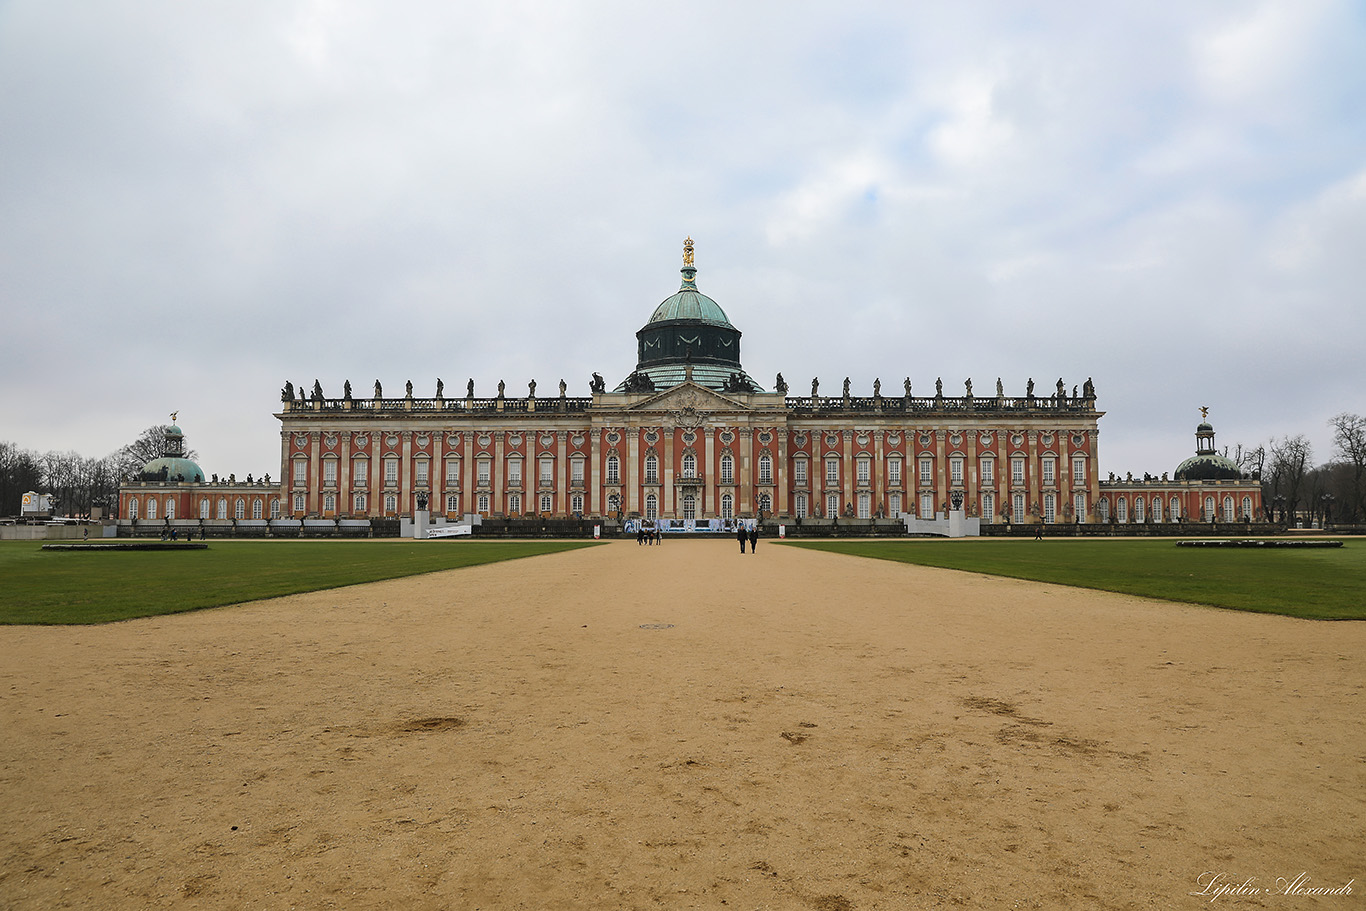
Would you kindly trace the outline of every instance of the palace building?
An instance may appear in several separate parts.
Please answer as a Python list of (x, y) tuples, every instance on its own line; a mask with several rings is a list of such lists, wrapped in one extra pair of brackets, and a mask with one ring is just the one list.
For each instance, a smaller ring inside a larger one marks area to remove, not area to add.
[[(287, 383), (281, 395), (281, 473), (277, 485), (164, 478), (155, 464), (122, 491), (120, 515), (126, 519), (165, 517), (168, 485), (185, 500), (170, 507), (187, 518), (355, 523), (374, 518), (410, 517), (425, 506), (435, 516), (687, 519), (932, 518), (958, 508), (984, 525), (1172, 521), (1208, 514), (1261, 518), (1260, 485), (1219, 463), (1210, 426), (1201, 424), (1197, 455), (1174, 482), (1102, 482), (1099, 471), (1097, 394), (1090, 380), (1069, 391), (1061, 378), (1047, 395), (1036, 394), (1032, 379), (1022, 395), (1007, 395), (999, 378), (988, 394), (976, 394), (969, 379), (960, 395), (945, 395), (939, 380), (932, 395), (914, 395), (909, 377), (890, 395), (875, 381), (870, 395), (852, 393), (848, 378), (829, 395), (812, 379), (809, 395), (793, 395), (780, 372), (768, 392), (742, 367), (741, 333), (718, 303), (698, 290), (692, 240), (685, 243), (680, 288), (654, 308), (637, 335), (637, 364), (613, 389), (595, 372), (587, 396), (570, 396), (563, 380), (552, 395), (538, 395), (534, 379), (523, 395), (509, 396), (502, 381), (495, 396), (477, 396), (471, 379), (463, 396), (448, 396), (440, 379), (432, 397), (415, 396), (411, 380), (400, 397), (386, 397), (378, 380), (370, 397), (355, 397), (348, 380), (340, 397), (327, 397), (316, 380), (310, 394)], [(179, 452), (178, 439), (167, 442), (171, 458)]]

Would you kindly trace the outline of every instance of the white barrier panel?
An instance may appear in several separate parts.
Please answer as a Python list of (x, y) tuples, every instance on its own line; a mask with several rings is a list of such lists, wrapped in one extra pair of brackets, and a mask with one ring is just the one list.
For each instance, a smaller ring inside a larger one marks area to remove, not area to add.
[(430, 526), (427, 530), (427, 539), (459, 536), (471, 536), (473, 527), (465, 525), (441, 525), (439, 526)]

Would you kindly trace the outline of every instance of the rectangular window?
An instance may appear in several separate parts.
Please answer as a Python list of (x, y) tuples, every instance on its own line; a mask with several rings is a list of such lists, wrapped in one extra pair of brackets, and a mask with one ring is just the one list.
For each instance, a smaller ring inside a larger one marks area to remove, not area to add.
[(933, 460), (929, 458), (923, 458), (919, 460), (920, 476), (920, 485), (930, 485), (932, 482), (933, 468)]
[(980, 461), (981, 479), (983, 484), (989, 485), (994, 483), (994, 459), (990, 458), (985, 458)]
[(964, 460), (958, 456), (950, 460), (951, 478), (952, 485), (962, 485), (963, 481), (963, 476)]
[(894, 458), (889, 460), (888, 465), (888, 482), (892, 485), (899, 485), (903, 482), (901, 480), (902, 464), (900, 458)]
[(398, 458), (385, 458), (385, 485), (393, 485), (397, 483), (398, 475)]
[(581, 458), (575, 458), (571, 460), (571, 482), (577, 485), (582, 485), (584, 480), (584, 460)]
[(1072, 475), (1073, 481), (1078, 484), (1085, 483), (1086, 477), (1085, 466), (1086, 468), (1086, 459), (1082, 457), (1073, 458), (1072, 465), (1073, 470)]
[(429, 482), (429, 461), (422, 460), (415, 463), (415, 481), (418, 486), (427, 486)]
[(459, 495), (451, 494), (446, 497), (446, 511), (453, 514), (459, 512)]
[(354, 496), (353, 507), (353, 511), (358, 514), (362, 514), (366, 512), (367, 504), (367, 499), (365, 494), (358, 494)]
[(447, 460), (445, 464), (445, 482), (446, 486), (453, 487), (459, 485), (460, 471), (460, 462), (457, 460)]
[(324, 483), (327, 485), (335, 485), (337, 482), (337, 466), (338, 464), (336, 459), (326, 459), (323, 464), (324, 472)]
[(353, 486), (360, 487), (364, 487), (368, 485), (368, 460), (364, 459), (357, 459), (353, 461)]
[(520, 459), (513, 459), (508, 461), (508, 486), (520, 486), (522, 479), (522, 464)]
[(540, 482), (541, 486), (548, 487), (553, 484), (554, 466), (554, 460), (549, 458), (545, 458), (540, 461)]
[(307, 475), (308, 463), (304, 460), (296, 460), (293, 464), (293, 479), (295, 485), (304, 485), (307, 481)]
[[(857, 480), (860, 485), (867, 485), (870, 481), (870, 459), (865, 458), (861, 458), (856, 461)], [(860, 516), (865, 518), (867, 516)]]
[(920, 502), (919, 517), (923, 519), (933, 519), (934, 507), (933, 495), (929, 493), (923, 493), (920, 498)]
[(795, 509), (795, 514), (797, 518), (805, 518), (807, 515), (807, 498), (805, 494), (801, 494), (796, 496)]
[(1055, 482), (1055, 466), (1056, 462), (1053, 457), (1046, 457), (1042, 459), (1042, 473), (1043, 483), (1047, 484), (1051, 484)]
[(794, 461), (794, 482), (799, 486), (805, 486), (808, 482), (808, 463), (806, 459), (802, 458)]
[(988, 493), (983, 495), (982, 500), (981, 518), (983, 522), (990, 524), (994, 522), (994, 494)]
[(766, 452), (760, 456), (759, 463), (759, 482), (765, 484), (772, 483), (772, 459)]
[(834, 485), (838, 484), (839, 478), (839, 464), (837, 459), (830, 459), (826, 461), (826, 481), (827, 485)]
[(902, 498), (900, 493), (892, 493), (889, 498), (889, 511), (892, 518), (898, 517), (902, 511)]
[(1024, 484), (1024, 476), (1025, 462), (1024, 458), (1011, 458), (1011, 480), (1013, 484)]
[[(480, 459), (477, 463), (477, 483), (481, 486), (488, 486), (490, 482), (491, 465), (491, 461), (487, 459)], [(486, 507), (481, 507), (480, 512), (488, 512)]]

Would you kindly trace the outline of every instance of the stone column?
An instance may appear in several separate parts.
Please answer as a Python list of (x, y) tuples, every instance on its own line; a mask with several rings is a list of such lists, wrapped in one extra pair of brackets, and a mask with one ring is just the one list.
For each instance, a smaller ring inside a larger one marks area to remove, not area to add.
[(644, 512), (641, 500), (640, 487), (641, 478), (639, 468), (641, 427), (628, 424), (624, 431), (626, 435), (627, 453), (623, 467), (624, 472), (623, 510), (628, 517), (632, 511)]
[(788, 461), (788, 440), (789, 432), (786, 426), (772, 428), (776, 444), (776, 456), (774, 462), (774, 484), (775, 490), (774, 509), (776, 516), (787, 516), (791, 514), (789, 506), (789, 489), (791, 477)]
[[(306, 512), (321, 514), (321, 431), (313, 431), (309, 433), (310, 442), (309, 453), (309, 474), (308, 495)], [(230, 516), (236, 514), (232, 511), (234, 504), (230, 502), (229, 511)]]
[(754, 494), (753, 450), (754, 442), (752, 426), (744, 426), (737, 429), (737, 478), (739, 489), (736, 505), (736, 515), (755, 515), (757, 506)]
[(678, 515), (674, 500), (675, 492), (674, 441), (678, 431), (676, 427), (665, 427), (662, 431), (663, 453), (661, 468), (662, 492), (660, 517), (672, 517)]
[(561, 517), (569, 517), (570, 513), (568, 494), (568, 432), (560, 429), (556, 434), (556, 470), (555, 515)]
[(588, 469), (585, 510), (586, 514), (591, 515), (606, 516), (606, 499), (602, 485), (602, 472), (601, 463), (603, 458), (602, 445), (603, 427), (592, 425), (589, 432), (590, 444), (590, 455)]
[(704, 474), (705, 482), (701, 489), (702, 495), (697, 514), (699, 520), (706, 516), (708, 511), (708, 505), (714, 506), (719, 503), (719, 466), (716, 456), (716, 435), (717, 429), (713, 426), (699, 427), (699, 432), (703, 435), (705, 456), (702, 470)]
[(411, 486), (412, 482), (412, 431), (405, 430), (400, 432), (401, 442), (401, 451), (399, 467), (399, 496), (398, 511), (400, 515), (404, 512), (415, 508), (412, 498)]
[(504, 483), (505, 472), (504, 468), (505, 458), (504, 446), (505, 439), (503, 431), (492, 431), (493, 454), (492, 475), (491, 481), (492, 491), (489, 513), (507, 515), (506, 489)]
[(461, 495), (462, 513), (475, 513), (477, 508), (476, 481), (475, 435), (474, 431), (462, 431), (462, 438), (463, 443), (461, 452), (463, 481)]
[(841, 457), (842, 492), (841, 515), (850, 507), (855, 505), (855, 476), (853, 452), (853, 445), (854, 431), (850, 429), (844, 429), (841, 434), (843, 443)]
[[(338, 492), (339, 499), (337, 512), (339, 517), (343, 515), (352, 515), (354, 506), (351, 488), (351, 464), (352, 458), (351, 451), (352, 435), (349, 430), (340, 434), (341, 439)], [(268, 505), (265, 512), (268, 516)]]
[(948, 508), (948, 478), (946, 448), (947, 431), (941, 429), (935, 431), (935, 496), (934, 511), (936, 515), (942, 508), (947, 517)]
[[(1031, 429), (1027, 433), (1026, 481), (1027, 487), (1026, 504), (1027, 524), (1031, 521), (1042, 522), (1041, 484), (1038, 445), (1039, 431)], [(1040, 509), (1040, 514), (1037, 518), (1032, 516), (1032, 508), (1037, 505)]]

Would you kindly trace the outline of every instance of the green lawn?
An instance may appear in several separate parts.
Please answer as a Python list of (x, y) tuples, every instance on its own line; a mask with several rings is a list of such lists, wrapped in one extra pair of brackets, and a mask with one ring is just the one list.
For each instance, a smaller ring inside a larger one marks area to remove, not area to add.
[(394, 541), (213, 541), (207, 550), (175, 552), (42, 551), (40, 542), (0, 541), (0, 624), (88, 624), (200, 609), (592, 546), (587, 541)]
[(1366, 541), (1348, 539), (1342, 548), (1314, 549), (1211, 549), (1175, 547), (1175, 541), (976, 539), (972, 540), (893, 540), (788, 542), (791, 546), (1131, 594), (1140, 596), (1312, 619), (1366, 619)]

